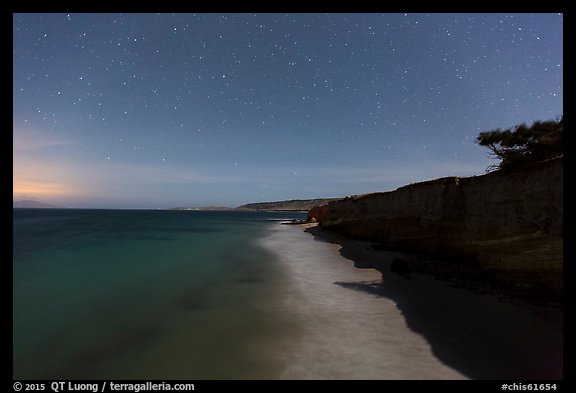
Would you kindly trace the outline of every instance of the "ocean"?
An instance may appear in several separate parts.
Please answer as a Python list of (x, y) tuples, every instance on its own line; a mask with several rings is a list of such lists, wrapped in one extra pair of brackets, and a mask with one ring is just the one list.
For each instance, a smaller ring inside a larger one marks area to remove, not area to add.
[(374, 269), (356, 269), (350, 261), (339, 256), (337, 246), (317, 240), (297, 226), (280, 225), (280, 221), (305, 217), (305, 212), (225, 212), (135, 210), (13, 209), (13, 379), (345, 379), (466, 378), (434, 357), (426, 340), (407, 328), (405, 319), (392, 300), (351, 289), (347, 283), (378, 283), (382, 275)]

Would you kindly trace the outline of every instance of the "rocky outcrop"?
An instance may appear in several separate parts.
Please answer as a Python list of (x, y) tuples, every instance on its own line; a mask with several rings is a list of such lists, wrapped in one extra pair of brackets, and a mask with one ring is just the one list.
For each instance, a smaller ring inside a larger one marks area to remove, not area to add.
[(485, 175), (466, 178), (449, 177), (405, 186), (394, 191), (357, 196), (330, 203), (320, 222), (321, 227), (350, 236), (376, 241), (384, 248), (403, 250), (446, 259), (476, 267), (498, 279), (520, 285), (544, 287), (557, 293), (562, 293), (563, 253), (563, 158), (559, 157), (514, 171), (489, 173)]
[(323, 205), (321, 206), (316, 206), (309, 210), (307, 217), (307, 222), (320, 222), (324, 220), (328, 209), (328, 205)]

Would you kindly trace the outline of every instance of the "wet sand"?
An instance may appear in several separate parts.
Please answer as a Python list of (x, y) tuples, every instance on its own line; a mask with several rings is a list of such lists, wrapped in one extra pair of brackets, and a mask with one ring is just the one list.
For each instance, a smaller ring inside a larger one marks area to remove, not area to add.
[(270, 312), (284, 317), (291, 324), (284, 327), (277, 326), (281, 333), (271, 348), (273, 357), (278, 355), (282, 361), (280, 379), (289, 380), (445, 380), (468, 379), (465, 375), (439, 360), (432, 352), (430, 345), (422, 335), (409, 328), (403, 315), (391, 299), (351, 288), (349, 285), (378, 286), (382, 275), (375, 269), (356, 269), (350, 261), (338, 254), (339, 246), (325, 242), (319, 242), (296, 226), (279, 225), (270, 228), (268, 235), (262, 239), (262, 246), (276, 254), (279, 278), (275, 286), (276, 296), (263, 298), (261, 306)]
[(353, 291), (364, 292), (368, 296), (377, 296), (392, 300), (405, 319), (408, 327), (414, 332), (424, 337), (430, 345), (432, 352), (440, 361), (471, 379), (563, 379), (563, 308), (561, 304), (530, 301), (497, 296), (493, 294), (478, 294), (466, 289), (458, 288), (448, 282), (435, 279), (428, 274), (412, 272), (410, 279), (390, 271), (390, 265), (394, 259), (406, 257), (403, 253), (374, 250), (372, 243), (344, 237), (322, 229), (312, 223), (299, 226), (319, 242), (335, 244), (335, 258), (342, 257), (348, 259), (356, 268), (376, 269), (382, 273), (381, 282), (342, 282), (336, 283)]

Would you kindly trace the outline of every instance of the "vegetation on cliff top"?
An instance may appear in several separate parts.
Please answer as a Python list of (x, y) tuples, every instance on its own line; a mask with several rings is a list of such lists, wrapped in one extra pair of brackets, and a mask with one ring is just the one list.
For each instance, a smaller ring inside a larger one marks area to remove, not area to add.
[(556, 120), (538, 121), (534, 122), (530, 127), (525, 124), (518, 125), (504, 130), (498, 129), (480, 133), (476, 140), (479, 145), (488, 147), (491, 151), (491, 155), (500, 160), (499, 164), (489, 167), (488, 170), (497, 170), (512, 169), (532, 163), (559, 156), (563, 154), (563, 115)]

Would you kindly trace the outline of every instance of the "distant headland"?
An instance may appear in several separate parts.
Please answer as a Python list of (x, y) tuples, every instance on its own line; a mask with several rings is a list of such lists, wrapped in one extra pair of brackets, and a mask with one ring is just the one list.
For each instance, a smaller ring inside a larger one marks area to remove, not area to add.
[(278, 211), (308, 211), (313, 208), (319, 206), (326, 205), (331, 202), (339, 200), (343, 198), (325, 198), (323, 199), (295, 200), (291, 200), (272, 202), (263, 202), (246, 204), (236, 208), (236, 210), (255, 210)]
[(54, 208), (61, 209), (66, 207), (53, 205), (43, 203), (33, 200), (21, 200), (19, 201), (13, 201), (13, 208)]
[(245, 204), (234, 208), (230, 207), (215, 206), (195, 207), (177, 207), (171, 208), (168, 210), (191, 211), (298, 211), (307, 212), (316, 207), (326, 205), (331, 202), (339, 200), (343, 198), (326, 198), (320, 199), (316, 199), (296, 200), (289, 200), (270, 202), (261, 202)]

